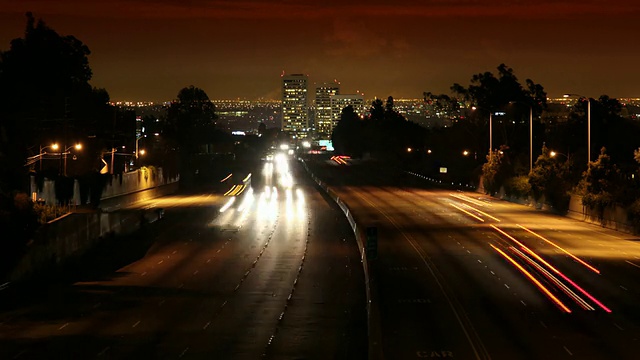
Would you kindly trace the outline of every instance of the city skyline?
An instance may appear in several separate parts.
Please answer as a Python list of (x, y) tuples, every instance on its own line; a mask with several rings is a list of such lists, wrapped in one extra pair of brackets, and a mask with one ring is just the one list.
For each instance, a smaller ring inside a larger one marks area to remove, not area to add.
[(489, 71), (495, 73), (498, 65), (505, 62), (522, 82), (528, 78), (543, 86), (551, 98), (570, 92), (596, 98), (604, 94), (618, 98), (639, 96), (640, 73), (632, 70), (640, 61), (640, 50), (628, 44), (637, 32), (634, 27), (640, 5), (629, 0), (608, 2), (571, 0), (528, 3), (517, 1), (457, 1), (453, 2), (404, 0), (392, 6), (380, 1), (324, 2), (320, 5), (300, 4), (287, 1), (263, 2), (235, 1), (192, 1), (185, 5), (149, 0), (103, 2), (29, 0), (3, 4), (0, 14), (0, 51), (8, 50), (12, 39), (22, 37), (26, 20), (24, 14), (29, 10), (62, 35), (74, 35), (92, 50), (89, 60), (93, 73), (92, 86), (106, 88), (113, 101), (162, 101), (174, 99), (180, 88), (192, 84), (206, 91), (211, 99), (280, 99), (280, 73), (305, 73), (311, 84), (340, 80), (345, 93), (363, 92), (366, 98), (420, 98), (423, 92), (448, 93), (452, 83), (468, 84), (474, 74)]

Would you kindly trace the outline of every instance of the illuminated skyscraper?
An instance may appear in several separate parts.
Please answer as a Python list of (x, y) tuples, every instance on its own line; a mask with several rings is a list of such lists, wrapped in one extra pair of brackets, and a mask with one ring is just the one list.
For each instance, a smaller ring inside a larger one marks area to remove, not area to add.
[(308, 127), (308, 111), (307, 88), (308, 76), (301, 74), (282, 75), (282, 130), (286, 132), (291, 136), (295, 136), (299, 138), (306, 138)]
[(347, 106), (350, 105), (353, 107), (355, 113), (361, 116), (364, 114), (364, 99), (363, 95), (355, 94), (346, 94), (344, 95), (333, 95), (330, 99), (331, 107), (332, 129), (336, 126), (341, 117), (342, 110)]
[(339, 94), (339, 83), (335, 82), (333, 83), (324, 83), (321, 85), (316, 87), (315, 96), (315, 129), (317, 134), (322, 138), (330, 138), (333, 128), (332, 118), (331, 97), (332, 96)]

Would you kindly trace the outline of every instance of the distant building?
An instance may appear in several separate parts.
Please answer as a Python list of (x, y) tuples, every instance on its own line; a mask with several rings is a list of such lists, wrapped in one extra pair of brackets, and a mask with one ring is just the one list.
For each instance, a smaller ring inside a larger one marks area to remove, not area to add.
[(331, 135), (333, 128), (332, 116), (331, 97), (339, 94), (339, 83), (324, 83), (321, 85), (316, 87), (315, 94), (315, 127), (316, 133), (323, 137), (327, 138)]
[(308, 111), (308, 99), (307, 94), (308, 84), (308, 76), (301, 74), (282, 75), (282, 130), (291, 136), (295, 136), (299, 138), (306, 138), (309, 126)]
[(355, 113), (362, 116), (364, 113), (364, 96), (357, 94), (345, 94), (343, 95), (335, 95), (331, 96), (330, 100), (331, 106), (331, 130), (335, 127), (340, 119), (342, 111), (346, 106), (351, 105), (353, 108)]

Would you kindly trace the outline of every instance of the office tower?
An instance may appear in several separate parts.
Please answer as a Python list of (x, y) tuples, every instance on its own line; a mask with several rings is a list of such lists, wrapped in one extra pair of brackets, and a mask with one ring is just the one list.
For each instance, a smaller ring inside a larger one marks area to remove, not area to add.
[(307, 88), (308, 76), (301, 74), (282, 75), (282, 129), (292, 137), (303, 138), (307, 138), (308, 122), (308, 113)]
[(337, 124), (340, 119), (342, 111), (346, 106), (351, 105), (356, 113), (361, 116), (364, 114), (364, 96), (357, 94), (346, 94), (342, 95), (334, 95), (330, 97), (331, 108), (332, 130)]
[(335, 82), (333, 83), (324, 83), (321, 85), (316, 87), (315, 96), (315, 130), (319, 137), (325, 139), (329, 139), (333, 130), (332, 114), (331, 101), (331, 97), (339, 94), (339, 84)]

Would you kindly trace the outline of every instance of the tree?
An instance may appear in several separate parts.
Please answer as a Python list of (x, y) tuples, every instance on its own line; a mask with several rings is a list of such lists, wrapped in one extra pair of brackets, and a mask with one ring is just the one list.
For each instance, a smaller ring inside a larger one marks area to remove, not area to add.
[(492, 195), (498, 193), (498, 192), (504, 183), (510, 176), (512, 172), (509, 159), (506, 152), (509, 150), (508, 146), (502, 145), (498, 151), (492, 151), (487, 157), (487, 162), (482, 167), (482, 179), (484, 188), (487, 193)]
[(167, 111), (167, 121), (165, 134), (179, 152), (181, 182), (188, 185), (191, 181), (195, 171), (198, 170), (194, 157), (199, 153), (208, 153), (207, 146), (214, 143), (219, 135), (215, 128), (217, 118), (214, 105), (203, 90), (191, 85), (180, 90), (176, 101), (172, 102)]
[(531, 191), (535, 199), (539, 200), (544, 197), (545, 201), (561, 212), (567, 209), (569, 197), (569, 191), (573, 185), (570, 174), (571, 173), (572, 159), (568, 158), (562, 162), (558, 155), (552, 157), (552, 152), (543, 144), (541, 154), (537, 159), (530, 173), (528, 181), (531, 186)]
[(583, 193), (583, 197), (582, 201), (584, 205), (597, 210), (601, 218), (605, 208), (615, 203), (619, 172), (615, 164), (612, 163), (609, 155), (607, 155), (606, 148), (603, 147), (597, 160), (589, 163), (587, 169), (583, 174), (583, 178), (579, 186)]
[[(498, 72), (497, 76), (490, 72), (480, 73), (472, 76), (470, 85), (466, 87), (456, 83), (451, 88), (452, 92), (468, 103), (475, 106), (476, 110), (470, 113), (459, 125), (467, 128), (469, 133), (476, 137), (480, 135), (482, 139), (488, 139), (488, 130), (489, 113), (494, 114), (498, 110), (503, 110), (505, 116), (510, 118), (500, 121), (494, 116), (493, 128), (494, 144), (504, 144), (509, 146), (514, 155), (528, 158), (528, 143), (519, 140), (525, 138), (529, 131), (529, 111), (531, 107), (534, 119), (538, 117), (546, 106), (546, 94), (542, 86), (527, 78), (525, 87), (520, 83), (513, 70), (504, 64), (500, 64), (497, 68)], [(515, 106), (513, 111), (504, 111), (510, 104), (526, 106)], [(488, 147), (482, 146), (478, 151)]]
[(333, 131), (332, 136), (332, 143), (337, 152), (355, 157), (361, 157), (363, 152), (364, 137), (363, 125), (358, 115), (354, 110), (352, 106), (348, 105), (342, 110), (340, 119)]
[[(37, 155), (40, 145), (58, 142), (63, 146), (86, 140), (88, 135), (94, 135), (99, 121), (105, 119), (105, 114), (109, 114), (107, 92), (103, 89), (95, 89), (88, 83), (92, 76), (88, 60), (90, 49), (73, 35), (61, 36), (41, 20), (36, 21), (31, 13), (26, 13), (27, 21), (24, 38), (17, 38), (11, 41), (10, 49), (0, 53), (0, 134), (0, 165), (3, 169), (0, 182), (0, 191), (6, 194), (13, 189), (25, 189), (26, 169), (23, 165), (27, 156)], [(92, 148), (88, 147), (82, 155), (91, 158), (93, 154), (88, 153)]]

